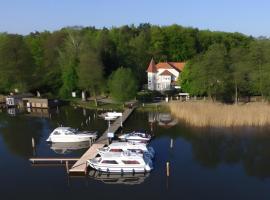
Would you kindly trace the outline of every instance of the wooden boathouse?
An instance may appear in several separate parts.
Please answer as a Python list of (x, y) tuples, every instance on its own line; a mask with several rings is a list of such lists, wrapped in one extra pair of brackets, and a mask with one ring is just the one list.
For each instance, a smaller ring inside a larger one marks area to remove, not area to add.
[(24, 103), (24, 105), (28, 108), (49, 108), (57, 106), (60, 103), (58, 102), (60, 101), (51, 99), (43, 98), (24, 98), (22, 99)]

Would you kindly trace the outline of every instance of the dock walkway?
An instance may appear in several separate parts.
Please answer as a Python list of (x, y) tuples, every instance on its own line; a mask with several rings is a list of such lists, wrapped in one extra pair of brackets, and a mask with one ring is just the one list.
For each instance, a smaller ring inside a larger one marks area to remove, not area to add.
[(109, 132), (114, 133), (118, 130), (131, 114), (134, 111), (135, 107), (131, 108), (127, 108), (123, 113), (122, 117), (118, 117), (111, 125), (95, 142), (82, 156), (69, 170), (69, 173), (86, 173), (87, 165), (87, 160), (94, 158), (97, 154), (97, 149), (104, 147), (108, 142), (107, 133)]

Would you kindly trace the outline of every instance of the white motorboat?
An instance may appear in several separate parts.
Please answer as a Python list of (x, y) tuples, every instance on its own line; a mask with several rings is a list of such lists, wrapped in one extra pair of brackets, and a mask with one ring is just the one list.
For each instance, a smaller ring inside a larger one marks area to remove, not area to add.
[(148, 156), (152, 159), (154, 157), (155, 153), (154, 149), (151, 147), (147, 147), (146, 144), (142, 143), (124, 142), (114, 142), (109, 145), (109, 146), (98, 149), (98, 153), (101, 155), (102, 155), (108, 152), (118, 153), (119, 154), (126, 151), (130, 151), (131, 152), (136, 153), (142, 156), (144, 155)]
[(143, 132), (135, 132), (135, 131), (130, 133), (124, 134), (118, 137), (120, 139), (126, 141), (135, 142), (139, 142), (146, 143), (150, 141), (151, 139), (151, 135), (148, 134)]
[(75, 129), (68, 127), (58, 127), (52, 132), (46, 141), (49, 142), (57, 143), (58, 142), (63, 142), (67, 143), (72, 142), (80, 142), (89, 141), (93, 139), (96, 139), (97, 135), (97, 132), (79, 131), (76, 129)]
[(101, 117), (105, 119), (106, 120), (113, 120), (117, 119), (117, 118), (122, 116), (122, 113), (120, 112), (105, 112), (107, 113), (103, 113), (99, 115)]
[(135, 153), (125, 152), (124, 152), (120, 154), (110, 153), (106, 153), (101, 156), (98, 153), (98, 156), (92, 159), (88, 160), (88, 163), (90, 167), (101, 172), (114, 173), (143, 173), (150, 172), (153, 168), (152, 160), (149, 157), (145, 156), (141, 156)]
[(116, 120), (117, 117), (111, 116), (105, 116), (104, 119), (108, 121), (111, 121)]

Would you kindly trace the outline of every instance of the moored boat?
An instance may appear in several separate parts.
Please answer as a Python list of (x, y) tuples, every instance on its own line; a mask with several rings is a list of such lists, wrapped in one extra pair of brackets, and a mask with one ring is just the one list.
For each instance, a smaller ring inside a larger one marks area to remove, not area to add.
[(54, 130), (50, 135), (46, 141), (55, 143), (58, 142), (67, 142), (65, 143), (74, 142), (80, 142), (89, 141), (93, 139), (96, 139), (97, 135), (97, 132), (84, 131), (80, 131), (76, 129), (74, 129), (70, 127), (59, 127), (55, 129)]
[(107, 113), (103, 113), (99, 115), (101, 117), (105, 119), (106, 120), (113, 120), (117, 119), (117, 118), (122, 116), (122, 113), (120, 112), (105, 112)]
[(100, 171), (100, 172), (115, 173), (143, 173), (150, 172), (153, 168), (152, 160), (149, 157), (145, 156), (141, 156), (135, 153), (130, 153), (124, 152), (120, 154), (110, 153), (105, 153), (101, 156), (99, 155), (96, 157), (92, 159), (88, 160), (88, 165), (94, 169)]
[(118, 137), (120, 139), (125, 141), (136, 142), (146, 143), (150, 141), (151, 139), (151, 135), (148, 134), (143, 132), (138, 132), (134, 131), (134, 132), (124, 134)]
[(142, 156), (144, 155), (148, 156), (152, 159), (154, 157), (155, 153), (154, 149), (151, 147), (145, 145), (147, 144), (142, 143), (124, 142), (114, 142), (109, 145), (109, 146), (98, 149), (98, 153), (101, 155), (102, 155), (109, 152), (117, 153), (119, 154), (123, 152), (128, 151), (135, 153), (136, 153)]

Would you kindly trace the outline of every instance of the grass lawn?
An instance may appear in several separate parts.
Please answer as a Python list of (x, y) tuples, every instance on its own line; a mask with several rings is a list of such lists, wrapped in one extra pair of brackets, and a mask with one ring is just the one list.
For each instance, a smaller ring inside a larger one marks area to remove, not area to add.
[(93, 100), (87, 101), (81, 101), (81, 99), (71, 99), (70, 102), (70, 104), (76, 106), (85, 108), (89, 109), (106, 110), (111, 110), (122, 111), (123, 109), (123, 104), (121, 103), (103, 103), (99, 102), (98, 106), (96, 106), (94, 101)]

